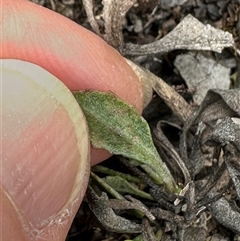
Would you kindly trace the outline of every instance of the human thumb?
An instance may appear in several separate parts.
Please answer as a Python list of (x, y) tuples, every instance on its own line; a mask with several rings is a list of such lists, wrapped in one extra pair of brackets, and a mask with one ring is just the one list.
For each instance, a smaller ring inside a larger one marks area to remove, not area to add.
[(1, 117), (2, 121), (1, 132), (2, 139), (1, 162), (1, 200), (0, 211), (2, 218), (1, 230), (2, 240), (27, 240), (52, 240), (64, 240), (83, 197), (87, 185), (89, 172), (89, 152), (90, 152), (88, 131), (84, 115), (71, 93), (64, 84), (39, 66), (18, 60), (1, 60), (0, 68), (2, 84), (2, 102)]

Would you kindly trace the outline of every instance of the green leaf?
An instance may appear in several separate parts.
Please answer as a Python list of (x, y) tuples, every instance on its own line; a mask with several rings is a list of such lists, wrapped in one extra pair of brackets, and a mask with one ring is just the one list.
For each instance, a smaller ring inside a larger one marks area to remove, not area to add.
[(108, 176), (104, 178), (102, 178), (102, 179), (115, 190), (121, 193), (124, 193), (133, 194), (140, 197), (151, 200), (153, 200), (153, 199), (150, 194), (147, 193), (139, 189), (135, 186), (131, 184), (126, 180), (123, 178), (119, 176)]
[(130, 182), (137, 183), (135, 184), (140, 184), (144, 182), (140, 179), (131, 175), (119, 172), (106, 167), (99, 165), (97, 165), (93, 167), (90, 169), (94, 172), (97, 172), (109, 175), (110, 176), (117, 176), (121, 177), (126, 180)]
[(91, 172), (90, 173), (91, 178), (92, 178), (99, 184), (110, 194), (114, 197), (119, 200), (125, 200), (125, 198), (115, 190), (101, 178), (96, 175), (95, 173)]
[(92, 145), (97, 148), (103, 148), (114, 154), (120, 155), (137, 160), (143, 164), (146, 164), (156, 171), (161, 180), (166, 186), (169, 191), (175, 192), (177, 191), (177, 187), (171, 174), (166, 165), (161, 160), (153, 143), (150, 130), (146, 121), (140, 116), (135, 108), (127, 104), (115, 95), (109, 92), (89, 91), (85, 91), (81, 92), (75, 92), (73, 93), (76, 99), (83, 111), (86, 117), (89, 129)]
[[(125, 200), (125, 199), (122, 195), (118, 193), (118, 191), (113, 188), (106, 182), (105, 182), (104, 178), (101, 178), (96, 175), (96, 174), (91, 171), (90, 174), (91, 178), (97, 183), (103, 187), (106, 191), (108, 193), (114, 197), (115, 198), (119, 200)], [(138, 210), (134, 210), (132, 213), (136, 215), (137, 217), (141, 217), (142, 218), (144, 216), (142, 212)]]

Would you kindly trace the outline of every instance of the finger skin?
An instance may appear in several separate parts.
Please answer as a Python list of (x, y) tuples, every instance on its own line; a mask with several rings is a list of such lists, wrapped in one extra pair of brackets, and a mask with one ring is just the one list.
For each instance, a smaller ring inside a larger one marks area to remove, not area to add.
[[(60, 81), (40, 67), (29, 63), (17, 60), (2, 60), (1, 66), (2, 84), (2, 98), (1, 111), (2, 115), (1, 126), (1, 171), (0, 176), (1, 186), (4, 191), (1, 196), (4, 197), (2, 206), (6, 206), (12, 215), (7, 215), (6, 211), (1, 215), (5, 221), (14, 216), (12, 211), (13, 209), (19, 218), (14, 222), (18, 224), (17, 220), (22, 224), (22, 234), (25, 234), (27, 240), (60, 240), (64, 238), (83, 197), (88, 182), (90, 157), (90, 144), (86, 120), (80, 108), (69, 89)], [(8, 234), (7, 227), (2, 230), (5, 238)], [(3, 222), (0, 226), (5, 225), (9, 222)], [(16, 240), (4, 238), (3, 240)], [(13, 228), (16, 232), (20, 230)]]
[[(111, 91), (115, 93), (124, 100), (137, 107), (140, 113), (142, 106), (142, 93), (141, 86), (135, 74), (125, 61), (117, 52), (98, 37), (92, 33), (58, 14), (25, 0), (0, 0), (0, 19), (1, 39), (0, 58), (10, 59), (10, 58), (23, 60), (37, 64), (47, 70), (59, 79), (71, 90), (78, 90), (91, 89), (105, 91)], [(22, 223), (18, 223), (18, 219), (11, 202), (7, 196), (1, 196), (1, 207), (6, 207), (5, 212), (1, 221), (8, 227), (12, 223), (14, 226), (14, 232), (8, 232), (9, 235), (2, 240), (18, 240), (23, 241), (23, 234), (21, 228)], [(49, 230), (49, 235), (42, 240), (64, 240), (78, 206), (81, 203), (79, 199), (72, 213), (70, 213), (65, 225), (58, 225), (57, 219), (53, 219), (52, 227)], [(91, 154), (91, 165), (107, 158), (110, 154), (103, 150), (92, 149)], [(69, 192), (69, 189), (64, 192)]]
[(1, 198), (1, 203), (0, 207), (1, 219), (0, 228), (1, 240), (16, 240), (17, 236), (19, 241), (26, 241), (25, 236), (22, 231), (22, 225), (18, 215), (17, 214), (15, 209), (5, 194), (5, 191), (0, 186)]
[[(96, 35), (68, 19), (54, 12), (25, 0), (0, 0), (3, 16), (1, 26), (3, 34), (1, 41), (2, 48), (0, 54), (0, 58), (11, 58), (25, 60), (36, 64), (47, 70), (58, 78), (71, 90), (78, 90), (91, 89), (105, 91), (112, 91), (129, 103), (137, 107), (140, 112), (142, 108), (142, 91), (140, 82), (135, 74), (118, 52), (107, 44)], [(97, 152), (95, 148), (92, 153), (91, 164), (95, 164), (109, 157), (109, 153), (101, 150)]]

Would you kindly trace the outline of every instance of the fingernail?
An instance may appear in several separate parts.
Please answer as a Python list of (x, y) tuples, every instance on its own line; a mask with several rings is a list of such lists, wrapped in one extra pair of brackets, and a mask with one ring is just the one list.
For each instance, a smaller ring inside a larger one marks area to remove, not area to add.
[(1, 177), (3, 188), (19, 214), (28, 224), (24, 226), (33, 237), (40, 234), (42, 229), (57, 222), (61, 225), (74, 215), (83, 196), (88, 181), (89, 167), (89, 139), (87, 125), (83, 113), (69, 90), (57, 79), (52, 75), (38, 66), (33, 64), (18, 60), (1, 60), (2, 88), (2, 168)]

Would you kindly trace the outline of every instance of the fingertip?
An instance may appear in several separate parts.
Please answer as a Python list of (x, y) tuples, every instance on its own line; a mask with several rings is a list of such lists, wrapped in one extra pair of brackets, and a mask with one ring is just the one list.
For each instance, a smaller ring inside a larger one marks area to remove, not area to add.
[[(59, 79), (71, 90), (79, 90), (92, 89), (102, 91), (111, 91), (130, 104), (134, 106), (141, 112), (143, 104), (143, 96), (141, 83), (131, 68), (120, 54), (95, 34), (89, 31), (70, 20), (52, 11), (26, 0), (10, 0), (1, 2), (2, 10), (1, 12), (3, 21), (0, 23), (4, 33), (1, 40), (1, 47), (0, 58), (15, 59), (23, 60), (37, 64), (47, 70)], [(105, 151), (95, 149), (91, 159), (92, 165), (97, 163), (105, 159), (111, 155)]]
[(4, 34), (1, 45), (4, 46), (0, 57), (5, 58), (16, 58), (34, 63), (44, 68), (61, 80), (69, 89), (74, 90), (93, 89), (103, 91), (111, 91), (129, 103), (135, 106), (140, 112), (142, 108), (142, 92), (141, 85), (136, 75), (119, 53), (96, 35), (68, 19), (52, 11), (45, 8), (24, 0), (10, 0), (3, 2), (3, 24)]
[(6, 195), (5, 201), (8, 209), (3, 215), (6, 220), (5, 227), (14, 216), (19, 218), (12, 223), (18, 228), (13, 234), (4, 233), (5, 237), (15, 237), (8, 240), (19, 240), (17, 234), (19, 232), (30, 240), (64, 240), (76, 212), (82, 199), (87, 186), (89, 174), (89, 157), (90, 149), (87, 123), (81, 110), (70, 91), (56, 78), (40, 67), (29, 63), (17, 60), (2, 60), (0, 70), (2, 77), (2, 154), (1, 166), (2, 168), (1, 187)]

